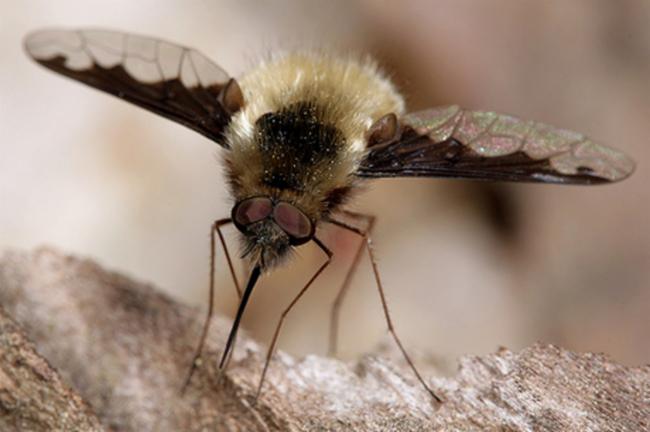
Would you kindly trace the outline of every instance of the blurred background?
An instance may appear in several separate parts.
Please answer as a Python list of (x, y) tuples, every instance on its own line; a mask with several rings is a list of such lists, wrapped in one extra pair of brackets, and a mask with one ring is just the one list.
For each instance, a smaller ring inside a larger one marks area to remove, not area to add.
[[(104, 266), (154, 284), (180, 301), (205, 307), (208, 293), (209, 228), (212, 221), (231, 212), (218, 159), (219, 146), (186, 128), (46, 71), (29, 60), (21, 49), (24, 34), (44, 26), (103, 27), (156, 36), (200, 49), (237, 78), (269, 50), (321, 45), (373, 54), (393, 77), (413, 109), (457, 103), (469, 108), (500, 111), (578, 131), (631, 154), (638, 163), (637, 172), (623, 183), (595, 187), (489, 184), (449, 180), (381, 180), (370, 183), (350, 208), (378, 215), (374, 245), (396, 328), (410, 351), (431, 355), (453, 371), (458, 355), (491, 353), (501, 346), (517, 350), (541, 340), (574, 350), (605, 352), (621, 363), (634, 365), (650, 363), (650, 170), (650, 2), (643, 0), (559, 0), (321, 1), (285, 0), (273, 2), (237, 1), (72, 1), (62, 2), (1, 0), (0, 33), (0, 248), (29, 250), (46, 243), (72, 254), (93, 258)], [(329, 309), (359, 239), (333, 229), (320, 234), (336, 253), (335, 262), (289, 316), (280, 341), (281, 348), (298, 355), (326, 352)], [(257, 339), (268, 341), (282, 309), (323, 260), (319, 250), (306, 245), (290, 265), (267, 278), (254, 294), (243, 324)], [(340, 354), (347, 359), (376, 347), (385, 337), (385, 323), (369, 265), (364, 257), (341, 314)], [(218, 256), (217, 309), (232, 316), (237, 300), (221, 252)], [(226, 237), (236, 250), (236, 232), (229, 230)]]

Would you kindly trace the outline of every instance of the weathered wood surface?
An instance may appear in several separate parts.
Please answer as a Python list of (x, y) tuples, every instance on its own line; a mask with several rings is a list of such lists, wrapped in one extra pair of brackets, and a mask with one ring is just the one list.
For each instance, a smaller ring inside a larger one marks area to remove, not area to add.
[(576, 354), (556, 347), (539, 344), (515, 353), (503, 349), (492, 355), (462, 358), (457, 375), (447, 378), (433, 377), (432, 368), (423, 367), (434, 389), (446, 402), (437, 409), (403, 363), (369, 354), (354, 364), (310, 355), (300, 360), (280, 352), (272, 364), (261, 400), (253, 406), (253, 398), (263, 362), (264, 348), (241, 332), (231, 366), (220, 382), (216, 381), (216, 364), (230, 321), (218, 317), (211, 329), (202, 367), (198, 370), (186, 395), (179, 393), (198, 335), (203, 313), (176, 302), (148, 286), (107, 271), (92, 262), (63, 255), (49, 248), (30, 253), (6, 252), (0, 262), (0, 367), (0, 430), (44, 430), (187, 431), (203, 430), (232, 431), (650, 431), (650, 367), (625, 367), (600, 354)]

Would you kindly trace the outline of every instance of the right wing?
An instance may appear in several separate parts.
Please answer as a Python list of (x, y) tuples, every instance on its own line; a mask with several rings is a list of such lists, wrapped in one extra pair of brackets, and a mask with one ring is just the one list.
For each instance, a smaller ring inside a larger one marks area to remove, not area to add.
[(629, 157), (619, 151), (594, 142), (584, 135), (539, 123), (490, 112), (464, 110), (455, 105), (407, 114), (399, 120), (398, 130), (395, 137), (373, 146), (371, 142), (366, 155), (355, 174), (362, 177), (444, 177), (502, 181), (571, 184), (593, 184), (613, 182), (624, 179), (633, 172), (635, 164)]
[(121, 98), (192, 129), (226, 147), (221, 135), (233, 115), (224, 105), (222, 91), (230, 80), (226, 72), (198, 51), (157, 39), (119, 32), (102, 30), (64, 30), (54, 29), (34, 32), (27, 36), (24, 43), (26, 51), (35, 61), (54, 71)]

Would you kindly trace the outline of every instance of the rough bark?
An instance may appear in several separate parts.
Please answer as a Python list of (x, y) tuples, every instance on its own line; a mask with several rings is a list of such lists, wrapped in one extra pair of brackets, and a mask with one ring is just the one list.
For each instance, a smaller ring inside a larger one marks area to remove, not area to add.
[(97, 418), (79, 396), (66, 385), (56, 371), (35, 351), (34, 347), (17, 324), (0, 308), (0, 430), (5, 431), (50, 430), (70, 430), (101, 431), (102, 428)]
[(7, 252), (0, 261), (0, 304), (24, 329), (42, 357), (34, 351), (30, 342), (10, 319), (0, 315), (0, 430), (11, 430), (24, 421), (22, 430), (100, 430), (96, 418), (76, 394), (63, 383), (48, 361), (97, 414), (105, 430), (134, 431), (191, 431), (196, 430), (243, 431), (416, 431), (427, 430), (574, 431), (650, 431), (650, 367), (624, 367), (599, 354), (577, 354), (549, 345), (536, 345), (516, 353), (504, 349), (487, 356), (462, 358), (457, 376), (446, 378), (428, 377), (432, 386), (446, 401), (437, 409), (404, 364), (371, 354), (352, 364), (311, 355), (299, 360), (280, 352), (273, 361), (261, 399), (253, 406), (253, 398), (263, 362), (264, 349), (242, 332), (228, 372), (217, 382), (216, 362), (230, 322), (218, 317), (211, 328), (203, 362), (184, 397), (179, 392), (197, 340), (203, 313), (175, 302), (153, 288), (104, 270), (90, 261), (65, 256), (48, 248), (31, 253)]

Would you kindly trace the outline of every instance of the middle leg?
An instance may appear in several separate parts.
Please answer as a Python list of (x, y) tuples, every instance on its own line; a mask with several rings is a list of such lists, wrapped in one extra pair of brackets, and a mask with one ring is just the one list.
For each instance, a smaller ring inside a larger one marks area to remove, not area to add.
[[(352, 279), (360, 262), (365, 243), (363, 237), (355, 252), (352, 263), (347, 272), (344, 280), (336, 296), (330, 312), (330, 324), (329, 335), (328, 356), (336, 356), (338, 347), (338, 334), (340, 309), (350, 286)], [(366, 227), (360, 231), (365, 235), (369, 236), (372, 232), (376, 220), (376, 216), (347, 211), (343, 211), (344, 214), (354, 219), (361, 220), (366, 222)]]
[(369, 255), (376, 283), (378, 289), (383, 310), (389, 331), (406, 361), (418, 379), (425, 389), (436, 402), (440, 403), (443, 401), (433, 391), (424, 380), (413, 362), (403, 346), (396, 332), (389, 312), (385, 295), (378, 271), (377, 265), (372, 248), (372, 242), (368, 234), (357, 228), (340, 221), (329, 218), (328, 222), (355, 233), (363, 238), (363, 242)]

